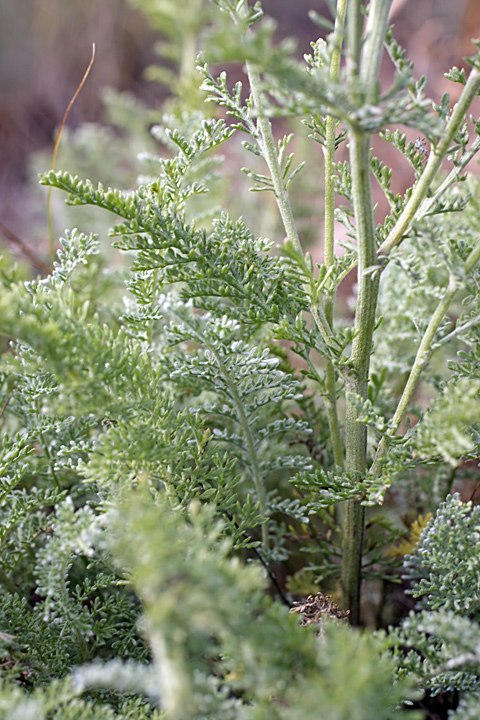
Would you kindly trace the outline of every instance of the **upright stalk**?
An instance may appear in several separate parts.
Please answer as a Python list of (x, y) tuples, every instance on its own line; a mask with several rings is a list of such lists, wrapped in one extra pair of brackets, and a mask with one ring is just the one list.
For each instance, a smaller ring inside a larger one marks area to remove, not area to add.
[[(337, 121), (330, 114), (326, 121), (326, 136), (324, 148), (325, 174), (324, 263), (327, 269), (333, 267), (335, 259), (334, 244), (334, 225), (335, 191), (334, 183), (335, 167), (335, 138)], [(328, 418), (335, 465), (344, 468), (344, 452), (338, 417), (336, 391), (336, 373), (333, 363), (327, 358), (326, 365), (325, 384), (326, 388), (325, 405)], [(338, 81), (339, 77), (342, 42), (344, 30), (347, 0), (338, 0), (333, 43), (334, 43), (330, 68), (330, 77), (333, 82)], [(333, 309), (335, 296), (333, 295), (325, 300), (325, 317), (330, 326), (333, 327)]]
[[(287, 239), (293, 246), (308, 270), (296, 227), (287, 190), (283, 179), (276, 149), (270, 121), (264, 111), (260, 86), (260, 77), (251, 64), (247, 62), (247, 72), (254, 102), (258, 115), (257, 124), (260, 135), (258, 139), (271, 176), (275, 197), (284, 227)], [(312, 315), (316, 325), (323, 339), (328, 345), (333, 339), (331, 328), (325, 316), (324, 307), (318, 302), (316, 290), (312, 287), (306, 287), (306, 291), (310, 301)]]
[[(251, 89), (258, 115), (258, 123), (264, 155), (268, 165), (274, 188), (275, 195), (287, 237), (299, 253), (303, 256), (302, 250), (292, 213), (287, 191), (281, 175), (270, 122), (263, 112), (259, 76), (251, 64), (247, 63), (247, 70)], [(327, 120), (327, 134), (325, 148), (325, 264), (328, 269), (334, 265), (334, 165), (336, 120), (330, 116)], [(336, 374), (333, 364), (327, 360), (325, 381), (326, 393), (324, 400), (328, 419), (335, 465), (344, 468), (344, 452), (338, 417), (336, 397)], [(323, 309), (315, 291), (310, 291), (312, 317), (324, 340), (328, 343), (332, 338), (333, 310), (334, 298), (328, 298)], [(342, 39), (347, 4), (348, 0), (338, 0), (335, 28), (335, 46), (332, 54), (331, 67), (331, 78), (338, 81), (341, 55)]]
[[(351, 371), (345, 382), (346, 388), (346, 473), (364, 475), (366, 471), (366, 447), (367, 435), (366, 426), (360, 422), (360, 413), (350, 394), (366, 399), (367, 395), (370, 359), (378, 289), (378, 277), (364, 272), (376, 262), (376, 249), (370, 174), (370, 136), (350, 131), (350, 161), (358, 246), (358, 294), (355, 321), (355, 336), (352, 347), (351, 362)], [(350, 610), (351, 623), (357, 625), (360, 619), (361, 566), (364, 523), (364, 509), (358, 500), (349, 500), (344, 503), (343, 516), (342, 582), (343, 605)]]
[[(355, 337), (352, 345), (351, 371), (346, 380), (346, 469), (349, 474), (364, 476), (366, 469), (366, 447), (367, 437), (366, 426), (360, 422), (360, 413), (352, 399), (352, 394), (367, 399), (370, 360), (379, 282), (378, 276), (367, 271), (376, 263), (376, 247), (370, 167), (370, 135), (353, 124), (349, 127), (350, 165), (354, 211), (356, 224), (358, 262), (358, 294), (355, 318)], [(377, 90), (378, 75), (391, 0), (371, 0), (366, 37), (362, 48), (363, 2), (359, 0), (350, 0), (348, 20), (348, 79), (352, 100), (358, 107), (366, 103), (374, 103)], [(357, 625), (360, 620), (360, 599), (362, 552), (364, 525), (364, 509), (358, 500), (349, 500), (344, 503), (343, 514), (342, 584), (343, 605), (350, 610), (351, 623)]]
[(258, 114), (257, 125), (259, 130), (263, 154), (268, 166), (272, 180), (275, 196), (287, 238), (299, 253), (303, 254), (290, 203), (288, 192), (283, 181), (280, 169), (270, 121), (264, 110), (260, 86), (260, 78), (257, 71), (248, 61), (246, 67), (250, 86), (256, 110)]

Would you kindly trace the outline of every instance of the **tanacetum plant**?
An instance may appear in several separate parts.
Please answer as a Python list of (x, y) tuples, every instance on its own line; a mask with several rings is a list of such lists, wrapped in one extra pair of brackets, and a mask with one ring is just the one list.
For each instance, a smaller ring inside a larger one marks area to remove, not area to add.
[[(401, 515), (434, 512), (451, 490), (457, 471), (467, 476), (479, 452), (479, 186), (464, 170), (480, 147), (480, 121), (473, 120), (474, 141), (468, 136), (467, 113), (480, 88), (480, 53), (469, 59), (470, 73), (454, 68), (448, 77), (464, 87), (453, 109), (447, 94), (433, 105), (388, 26), (389, 0), (337, 0), (327, 38), (316, 41), (304, 64), (295, 60), (290, 43), (272, 44), (273, 25), (264, 17), (259, 3), (215, 1), (217, 17), (199, 64), (206, 99), (220, 106), (216, 118), (183, 117), (182, 128), (153, 129), (176, 152), (150, 161), (158, 175), (133, 190), (106, 189), (64, 172), (45, 173), (41, 183), (66, 191), (70, 204), (99, 206), (119, 218), (110, 233), (124, 262), (120, 271), (106, 269), (97, 236), (66, 231), (52, 275), (23, 284), (5, 270), (1, 300), (2, 331), (13, 342), (2, 358), (1, 635), (5, 679), (0, 704), (7, 718), (319, 718), (368, 718), (421, 717), (411, 704), (423, 689), (465, 692), (454, 718), (473, 718), (472, 680), (454, 682), (441, 668), (457, 661), (443, 631), (452, 616), (464, 632), (463, 606), (446, 599), (433, 642), (438, 659), (427, 652), (438, 606), (431, 605), (388, 636), (361, 634), (340, 620), (348, 610), (351, 625), (371, 623), (371, 610), (361, 594), (367, 582), (391, 577), (397, 560), (391, 544), (402, 535)], [(254, 190), (273, 194), (284, 227), (280, 238), (264, 239), (227, 211), (204, 208), (212, 181), (212, 153), (238, 136), (253, 158), (246, 172)], [(299, 117), (312, 142), (311, 163), (325, 162), (324, 260), (316, 265), (303, 246), (288, 190), (304, 169), (288, 151), (291, 135), (276, 137), (277, 125)], [(394, 171), (371, 153), (373, 135), (379, 135), (411, 164), (414, 183), (402, 196), (390, 189)], [(406, 559), (412, 595), (435, 593), (429, 563), (421, 550)], [(456, 515), (467, 516), (468, 507), (448, 499), (420, 537), (420, 549)], [(319, 627), (288, 610), (297, 591), (313, 596), (295, 608), (327, 607)], [(232, 85), (208, 63), (244, 63), (249, 85)], [(353, 272), (357, 279), (354, 318), (345, 320), (341, 282)], [(455, 597), (457, 554), (444, 555), (451, 579), (437, 578), (446, 597)], [(379, 68), (385, 50), (394, 65), (391, 87), (379, 86)], [(378, 183), (391, 209), (386, 218), (376, 217), (372, 186)], [(335, 217), (343, 224), (341, 253), (337, 252)], [(471, 546), (472, 525), (457, 540)], [(429, 145), (407, 140), (399, 125)], [(348, 150), (348, 161), (336, 162), (338, 148)], [(469, 562), (478, 575), (478, 558), (472, 551)]]

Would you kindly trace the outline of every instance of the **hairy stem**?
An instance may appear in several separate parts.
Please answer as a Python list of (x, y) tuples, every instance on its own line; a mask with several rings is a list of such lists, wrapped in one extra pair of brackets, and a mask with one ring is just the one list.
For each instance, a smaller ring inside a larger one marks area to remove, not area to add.
[(383, 50), (383, 46), (388, 22), (388, 17), (393, 0), (371, 0), (369, 8), (369, 14), (364, 38), (364, 43), (361, 56), (360, 73), (361, 85), (365, 93), (365, 98), (368, 103), (375, 103), (378, 90), (378, 81)]
[(456, 326), (454, 330), (446, 336), (445, 336), (435, 343), (432, 350), (436, 350), (439, 347), (451, 341), (454, 337), (459, 337), (468, 329), (480, 323), (480, 314), (478, 314), (472, 318), (468, 321), (461, 325)]
[[(358, 294), (355, 321), (355, 337), (352, 345), (351, 372), (346, 381), (346, 469), (349, 474), (363, 476), (366, 471), (366, 426), (360, 422), (359, 411), (352, 400), (352, 394), (367, 399), (367, 393), (371, 350), (379, 283), (379, 275), (367, 272), (376, 262), (376, 246), (370, 168), (370, 136), (351, 125), (349, 130), (352, 189), (358, 248)], [(373, 0), (370, 6), (369, 31), (362, 50), (363, 3), (359, 0), (350, 0), (348, 22), (348, 37), (349, 83), (352, 99), (358, 105), (373, 101), (377, 88), (378, 73), (391, 0)], [(355, 625), (360, 622), (360, 599), (362, 552), (364, 525), (364, 508), (357, 499), (344, 502), (343, 513), (342, 583), (343, 605), (349, 609), (351, 622)]]
[[(360, 412), (349, 395), (356, 395), (366, 399), (378, 287), (378, 277), (366, 272), (376, 261), (376, 249), (370, 175), (370, 137), (350, 132), (350, 160), (358, 245), (358, 295), (355, 319), (355, 337), (352, 345), (351, 372), (346, 381), (346, 469), (348, 473), (364, 475), (366, 469), (366, 426), (359, 422)], [(358, 625), (359, 617), (364, 510), (358, 501), (350, 500), (345, 502), (343, 518), (342, 585), (343, 605), (349, 609), (352, 623)]]

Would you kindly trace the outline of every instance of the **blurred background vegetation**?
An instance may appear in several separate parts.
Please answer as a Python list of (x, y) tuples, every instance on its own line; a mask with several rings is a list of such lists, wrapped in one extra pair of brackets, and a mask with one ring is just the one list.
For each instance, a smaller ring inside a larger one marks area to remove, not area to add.
[[(176, 107), (167, 104), (172, 91), (182, 96), (183, 107), (202, 106), (195, 91), (196, 79), (186, 77), (208, 24), (209, 0), (20, 0), (2, 0), (0, 7), (0, 243), (3, 254), (17, 258), (29, 270), (32, 260), (26, 257), (28, 247), (38, 260), (36, 270), (48, 261), (48, 241), (45, 192), (36, 185), (37, 173), (48, 169), (56, 133), (66, 109), (90, 60), (93, 42), (96, 46), (96, 56), (92, 71), (72, 109), (55, 166), (116, 187), (130, 188), (145, 169), (137, 156), (144, 152), (159, 152), (159, 146), (148, 133), (152, 125), (162, 122), (163, 113)], [(457, 92), (442, 76), (452, 65), (465, 66), (462, 57), (473, 52), (470, 38), (480, 36), (480, 0), (394, 0), (391, 18), (397, 38), (415, 63), (417, 75), (427, 75), (429, 95), (437, 102), (445, 91)], [(310, 51), (309, 42), (324, 32), (308, 18), (309, 9), (328, 14), (325, 0), (263, 0), (264, 11), (278, 20), (278, 37), (297, 36), (299, 55)], [(318, 177), (305, 178), (293, 190), (298, 215), (311, 217), (300, 231), (314, 250), (321, 247), (321, 207), (312, 213), (312, 186), (321, 188), (322, 160), (320, 149), (299, 139), (295, 148), (297, 154), (318, 152)], [(106, 231), (106, 218), (98, 219), (103, 225), (91, 225), (91, 211), (65, 210), (63, 196), (52, 205), (55, 235), (84, 218), (84, 229)], [(225, 166), (230, 190), (223, 189), (241, 206), (250, 183), (236, 173), (243, 160), (233, 143)], [(265, 213), (266, 197), (262, 194), (262, 206), (250, 195), (246, 203), (250, 213), (262, 216), (256, 231), (268, 234), (276, 231), (275, 209)], [(402, 190), (411, 180), (408, 168), (398, 167), (395, 190)], [(237, 79), (241, 70), (235, 69), (232, 78)], [(389, 74), (388, 60), (382, 71)]]

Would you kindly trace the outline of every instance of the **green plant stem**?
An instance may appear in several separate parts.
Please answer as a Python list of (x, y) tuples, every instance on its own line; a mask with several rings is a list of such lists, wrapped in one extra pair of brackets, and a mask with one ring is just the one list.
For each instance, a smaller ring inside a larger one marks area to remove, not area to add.
[[(434, 344), (435, 335), (443, 320), (454, 298), (458, 288), (458, 278), (452, 273), (446, 290), (435, 311), (432, 316), (419, 346), (416, 357), (403, 392), (391, 422), (391, 426), (380, 442), (370, 472), (378, 477), (381, 473), (381, 463), (387, 451), (390, 438), (396, 434), (405, 413), (414, 393), (422, 372), (438, 344)], [(468, 274), (480, 261), (480, 241), (471, 252), (464, 265), (464, 275)]]
[[(362, 0), (351, 0), (348, 4), (347, 45), (347, 68), (350, 81), (358, 79), (360, 72), (360, 58), (363, 29), (363, 23), (364, 17), (362, 11), (364, 3)], [(355, 92), (358, 101), (357, 92), (360, 86), (356, 83), (351, 83), (351, 93)]]
[[(356, 225), (358, 256), (358, 294), (355, 318), (355, 331), (350, 362), (351, 371), (345, 382), (346, 390), (346, 469), (348, 474), (364, 476), (366, 470), (366, 426), (360, 422), (360, 412), (352, 401), (352, 394), (367, 399), (367, 393), (371, 350), (379, 283), (379, 274), (367, 272), (376, 262), (376, 245), (370, 169), (370, 136), (351, 125), (349, 129), (350, 153), (350, 165), (353, 202)], [(352, 98), (359, 105), (373, 100), (376, 92), (378, 73), (391, 0), (373, 0), (370, 6), (369, 26), (371, 31), (362, 49), (363, 3), (359, 0), (350, 0), (348, 20), (348, 38), (349, 82)], [(344, 502), (343, 511), (342, 585), (343, 606), (350, 610), (350, 622), (355, 625), (359, 624), (362, 552), (364, 527), (364, 508), (357, 499)]]
[[(308, 269), (296, 228), (287, 190), (281, 174), (270, 121), (264, 114), (260, 88), (260, 79), (257, 72), (247, 62), (247, 70), (253, 98), (258, 114), (258, 126), (260, 133), (263, 153), (269, 169), (279, 210), (283, 223), (287, 238), (293, 245), (298, 255), (302, 259), (307, 271)], [(325, 403), (331, 436), (335, 464), (344, 467), (343, 445), (340, 431), (336, 401), (336, 382), (335, 371), (332, 364), (327, 361), (326, 377), (327, 393), (325, 399)], [(316, 288), (311, 284), (307, 291), (310, 302), (310, 310), (316, 326), (320, 332), (327, 345), (333, 341), (332, 325), (333, 305), (328, 308), (328, 318), (322, 305)], [(331, 239), (329, 243), (333, 253), (333, 221)], [(333, 265), (333, 255), (329, 261)], [(332, 133), (336, 133), (334, 124)], [(335, 139), (333, 134), (333, 149)]]
[(271, 175), (275, 196), (284, 227), (287, 238), (294, 246), (297, 252), (303, 255), (303, 252), (294, 220), (287, 190), (283, 181), (278, 161), (277, 154), (270, 121), (265, 114), (260, 89), (260, 78), (257, 71), (247, 62), (246, 67), (254, 103), (258, 113), (257, 123), (261, 138), (263, 153)]
[[(329, 268), (333, 266), (335, 257), (334, 244), (334, 220), (335, 198), (335, 139), (337, 120), (329, 114), (326, 121), (326, 139), (324, 147), (325, 173), (325, 186), (324, 191), (325, 195), (324, 244), (325, 242), (324, 259), (325, 266)], [(347, 0), (338, 0), (333, 42), (334, 44), (330, 67), (330, 77), (332, 81), (338, 81), (339, 77), (341, 55)], [(333, 305), (333, 299), (326, 302), (326, 306)]]
[[(415, 217), (418, 220), (428, 215), (430, 211), (443, 194), (458, 180), (468, 164), (480, 150), (480, 137), (477, 137), (468, 151), (463, 157), (461, 162), (457, 167), (453, 168), (443, 182), (440, 184), (431, 197), (425, 198), (421, 204)], [(339, 286), (343, 280), (347, 277), (357, 264), (355, 259), (337, 278), (336, 282)]]
[(323, 308), (317, 296), (316, 290), (310, 287), (310, 292), (307, 293), (310, 300), (310, 311), (316, 326), (320, 332), (324, 341), (328, 345), (334, 341), (332, 330), (328, 322)]
[(475, 316), (468, 321), (463, 324), (458, 326), (450, 333), (442, 338), (434, 344), (433, 349), (434, 350), (443, 345), (451, 341), (453, 338), (458, 337), (462, 334), (468, 329), (480, 323), (480, 313)]
[[(301, 245), (295, 223), (287, 191), (282, 176), (270, 122), (264, 111), (260, 86), (260, 77), (251, 64), (247, 62), (247, 72), (254, 102), (258, 115), (257, 123), (260, 134), (260, 142), (262, 151), (270, 172), (275, 196), (284, 227), (287, 239), (293, 246), (299, 258), (302, 258), (305, 269), (309, 271)], [(332, 343), (333, 338), (331, 328), (325, 316), (325, 312), (319, 300), (317, 291), (312, 282), (307, 290), (312, 317), (326, 344)]]
[[(358, 245), (358, 294), (355, 321), (355, 337), (352, 345), (351, 372), (346, 379), (346, 473), (363, 475), (366, 470), (366, 426), (360, 422), (360, 412), (350, 397), (350, 393), (366, 399), (367, 395), (369, 368), (378, 288), (378, 277), (364, 271), (376, 263), (376, 249), (370, 175), (370, 138), (352, 131), (350, 135), (350, 160)], [(362, 551), (364, 519), (364, 509), (358, 500), (345, 501), (343, 512), (342, 587), (343, 605), (350, 610), (351, 624), (358, 624), (360, 617), (360, 596)]]
[(461, 174), (468, 164), (480, 150), (480, 137), (477, 137), (468, 151), (464, 155), (460, 164), (452, 169), (448, 175), (435, 191), (433, 195), (423, 201), (417, 214), (417, 219), (426, 216), (446, 190), (459, 180)]
[(445, 293), (432, 316), (418, 349), (415, 360), (396, 410), (391, 422), (392, 426), (380, 442), (370, 472), (376, 476), (381, 475), (381, 462), (386, 453), (389, 442), (389, 438), (395, 435), (414, 392), (421, 374), (431, 355), (434, 337), (457, 291), (457, 282), (455, 276), (451, 275), (449, 284)]
[[(335, 148), (337, 120), (329, 114), (326, 123), (326, 138), (324, 148), (325, 174), (324, 193), (325, 193), (324, 250), (324, 263), (327, 270), (334, 266), (335, 258), (334, 244), (335, 174)], [(344, 450), (338, 416), (336, 392), (336, 373), (333, 363), (327, 358), (326, 363), (325, 384), (326, 390), (325, 403), (328, 419), (335, 465), (340, 468), (344, 468)], [(344, 29), (347, 0), (338, 0), (333, 43), (334, 43), (330, 68), (330, 76), (333, 81), (338, 81), (339, 75), (343, 33)], [(335, 296), (331, 295), (325, 300), (325, 316), (329, 326), (333, 329), (333, 311)]]
[(416, 216), (422, 202), (426, 196), (432, 182), (438, 174), (442, 163), (457, 133), (465, 121), (469, 107), (480, 87), (480, 70), (474, 67), (471, 72), (459, 100), (452, 113), (445, 132), (437, 146), (433, 148), (424, 170), (413, 192), (411, 197), (390, 233), (378, 250), (378, 256), (388, 257), (390, 253), (402, 240)]
[(361, 55), (360, 72), (361, 89), (365, 92), (365, 98), (368, 103), (373, 103), (376, 101), (378, 92), (378, 81), (385, 37), (388, 22), (388, 18), (393, 0), (371, 0), (369, 7), (369, 12), (367, 24), (364, 37), (364, 42)]

